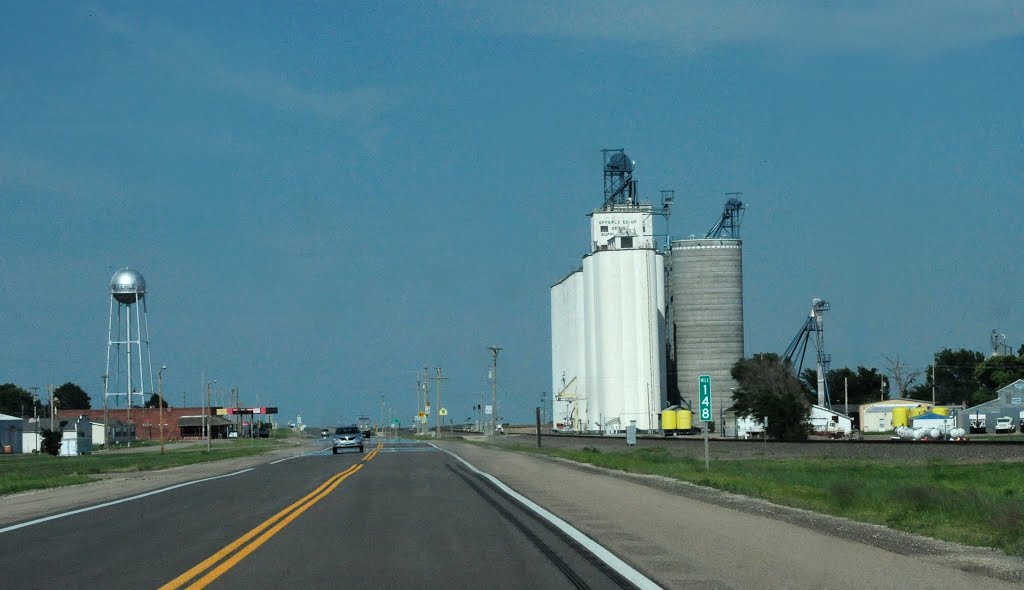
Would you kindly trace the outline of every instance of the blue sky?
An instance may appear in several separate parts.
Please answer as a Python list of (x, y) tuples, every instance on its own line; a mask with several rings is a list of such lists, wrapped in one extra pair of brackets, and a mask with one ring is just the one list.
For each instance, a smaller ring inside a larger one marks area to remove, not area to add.
[(669, 231), (678, 237), (706, 232), (719, 217), (726, 192), (742, 191), (749, 206), (743, 225), (747, 352), (782, 351), (801, 325), (813, 297), (829, 299), (825, 341), (835, 367), (883, 367), (886, 354), (923, 368), (943, 346), (988, 351), (988, 333), (998, 328), (1015, 349), (1024, 341), (1020, 244), (1024, 178), (1024, 10), (1017, 1), (923, 1), (838, 4), (780, 1), (769, 7), (743, 2), (561, 3), (527, 2), (351, 3), (25, 3), (7, 6), (0, 32), (0, 381), (30, 387), (76, 381), (101, 405), (110, 276), (119, 266), (134, 266), (146, 276), (153, 364), (168, 364), (164, 388), (172, 405), (198, 404), (202, 371), (223, 389), (238, 386), (244, 403), (278, 405), (284, 419), (332, 423), (380, 413), (381, 395), (405, 423), (414, 410), (416, 375), (423, 365), (444, 368), (443, 404), (460, 421), (488, 388), (489, 344), (499, 344), (500, 403), (511, 420), (527, 420), (550, 384), (550, 285), (577, 266), (588, 241), (588, 212), (602, 204), (601, 149), (624, 147), (635, 161), (641, 196), (656, 202), (661, 188), (677, 191)]

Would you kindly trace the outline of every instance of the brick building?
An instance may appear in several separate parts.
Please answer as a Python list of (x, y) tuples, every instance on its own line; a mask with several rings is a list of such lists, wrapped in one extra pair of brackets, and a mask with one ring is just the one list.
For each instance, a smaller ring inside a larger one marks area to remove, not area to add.
[[(204, 413), (211, 430), (211, 437), (216, 438), (226, 438), (234, 423), (216, 414), (217, 407), (208, 408), (198, 407), (172, 407), (163, 409), (163, 440), (196, 440), (204, 438), (202, 426)], [(107, 409), (107, 416), (110, 423), (120, 422), (135, 425), (136, 440), (160, 440), (160, 412), (158, 408), (131, 408), (130, 413), (126, 408)], [(100, 408), (84, 410), (67, 410), (68, 414), (85, 416), (95, 422), (102, 422), (104, 418), (104, 410)]]

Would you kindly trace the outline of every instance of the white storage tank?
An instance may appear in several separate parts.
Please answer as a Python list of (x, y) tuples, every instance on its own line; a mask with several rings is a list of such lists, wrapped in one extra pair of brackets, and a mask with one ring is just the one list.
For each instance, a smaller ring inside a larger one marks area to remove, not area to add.
[(652, 249), (598, 251), (584, 259), (584, 273), (588, 278), (590, 306), (584, 320), (590, 332), (587, 339), (587, 365), (588, 407), (591, 429), (603, 430), (605, 424), (616, 418), (624, 425), (635, 419), (637, 428), (643, 430), (657, 427), (656, 415), (663, 406), (664, 376), (662, 354), (664, 306), (663, 287), (663, 256)]

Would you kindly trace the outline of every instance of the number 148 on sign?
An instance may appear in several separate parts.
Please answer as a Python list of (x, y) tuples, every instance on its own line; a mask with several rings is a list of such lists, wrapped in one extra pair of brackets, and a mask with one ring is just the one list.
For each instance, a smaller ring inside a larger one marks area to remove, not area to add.
[(701, 375), (699, 378), (699, 420), (705, 422), (709, 422), (713, 421), (712, 416), (711, 387), (711, 379), (710, 375)]

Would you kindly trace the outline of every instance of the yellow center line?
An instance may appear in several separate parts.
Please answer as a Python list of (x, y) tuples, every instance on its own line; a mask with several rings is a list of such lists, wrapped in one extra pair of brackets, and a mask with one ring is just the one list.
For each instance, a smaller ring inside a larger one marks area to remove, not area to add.
[[(333, 476), (302, 498), (290, 505), (198, 564), (161, 587), (159, 590), (176, 590), (226, 558), (234, 551), (239, 550), (236, 554), (188, 587), (197, 590), (203, 588), (232, 567), (278, 532), (300, 514), (325, 497), (339, 485), (342, 481), (362, 468), (364, 464), (375, 456), (384, 445), (378, 442), (377, 447), (358, 463)], [(242, 546), (256, 538), (248, 547)]]
[(293, 512), (229, 558), (214, 568), (208, 573), (187, 588), (189, 590), (201, 590), (221, 576), (254, 551), (300, 515), (340, 485), (343, 480), (355, 473), (364, 466), (361, 462), (338, 478), (326, 489), (320, 495)]
[(383, 447), (384, 443), (380, 441), (375, 448), (371, 451), (363, 461), (368, 461), (375, 457)]

